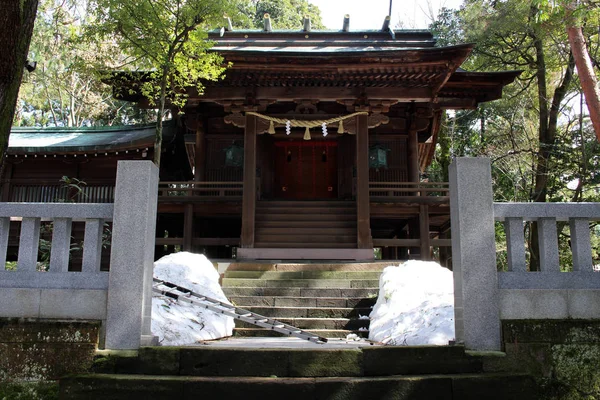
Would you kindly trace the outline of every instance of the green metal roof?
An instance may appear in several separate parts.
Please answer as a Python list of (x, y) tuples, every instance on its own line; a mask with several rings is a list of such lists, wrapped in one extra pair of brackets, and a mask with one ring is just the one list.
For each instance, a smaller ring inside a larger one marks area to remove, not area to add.
[[(151, 125), (125, 126), (109, 127), (57, 128), (13, 127), (9, 139), (9, 153), (53, 154), (58, 153), (86, 153), (115, 151), (149, 147), (154, 147), (155, 125)], [(166, 123), (164, 127), (163, 136), (168, 138), (175, 134), (174, 124)]]

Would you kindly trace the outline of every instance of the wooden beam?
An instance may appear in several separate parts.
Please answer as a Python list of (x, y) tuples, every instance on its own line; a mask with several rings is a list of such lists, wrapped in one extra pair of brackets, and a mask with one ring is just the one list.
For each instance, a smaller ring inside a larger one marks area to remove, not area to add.
[(242, 215), (241, 248), (254, 248), (255, 213), (256, 199), (256, 128), (257, 118), (252, 115), (246, 114), (245, 119), (244, 146), (243, 196)]
[(369, 192), (369, 150), (368, 127), (368, 117), (365, 115), (360, 115), (356, 117), (357, 136), (356, 165), (356, 192), (357, 214), (357, 244), (359, 249), (373, 248), (370, 228), (370, 215)]
[(382, 87), (301, 87), (259, 87), (255, 88), (241, 87), (206, 87), (203, 95), (199, 95), (193, 88), (188, 91), (192, 102), (197, 99), (200, 103), (218, 100), (245, 100), (250, 92), (255, 99), (271, 99), (281, 101), (293, 101), (304, 98), (317, 98), (321, 101), (336, 101), (340, 99), (355, 99), (363, 96), (370, 99), (402, 101), (428, 102), (432, 101), (433, 93), (430, 88)]

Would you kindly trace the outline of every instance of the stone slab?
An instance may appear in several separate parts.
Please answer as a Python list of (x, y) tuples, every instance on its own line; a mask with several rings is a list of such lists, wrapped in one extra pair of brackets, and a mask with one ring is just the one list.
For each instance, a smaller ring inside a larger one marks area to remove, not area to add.
[(0, 297), (3, 301), (0, 301), (0, 317), (34, 318), (39, 317), (41, 302), (41, 289), (3, 288), (2, 288), (0, 291)]
[(344, 349), (342, 350), (323, 350), (311, 351), (293, 350), (289, 352), (289, 376), (302, 377), (362, 376), (362, 352), (358, 349), (352, 350)]
[(499, 291), (500, 319), (555, 319), (568, 318), (568, 294), (566, 290), (515, 290), (503, 289)]
[(76, 319), (102, 320), (106, 319), (107, 291), (103, 290), (50, 289), (41, 291), (41, 300), (39, 317), (43, 318)]

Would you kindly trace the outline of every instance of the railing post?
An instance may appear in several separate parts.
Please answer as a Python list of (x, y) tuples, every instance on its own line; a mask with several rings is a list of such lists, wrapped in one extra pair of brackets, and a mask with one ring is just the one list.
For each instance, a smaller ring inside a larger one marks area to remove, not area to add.
[(151, 161), (119, 161), (117, 170), (109, 280), (105, 345), (107, 349), (136, 349), (150, 338), (151, 306), (151, 298), (157, 201), (158, 169)]
[(499, 313), (493, 201), (490, 160), (485, 158), (457, 158), (450, 166), (450, 190), (451, 220), (454, 284), (456, 340), (464, 343), (466, 348), (476, 350), (500, 350), (501, 344), (500, 320)]

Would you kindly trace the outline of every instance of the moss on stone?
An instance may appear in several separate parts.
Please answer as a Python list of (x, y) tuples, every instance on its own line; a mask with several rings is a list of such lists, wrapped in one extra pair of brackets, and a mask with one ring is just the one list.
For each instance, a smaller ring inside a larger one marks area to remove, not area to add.
[(27, 382), (23, 383), (0, 383), (0, 399), (5, 400), (58, 400), (59, 389), (58, 388), (58, 382)]
[(554, 373), (554, 377), (558, 384), (569, 389), (567, 395), (562, 398), (566, 400), (585, 399), (600, 399), (600, 371), (598, 368), (600, 365), (600, 345), (596, 344), (581, 344), (572, 344), (556, 345), (552, 347), (552, 361)]

